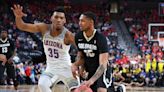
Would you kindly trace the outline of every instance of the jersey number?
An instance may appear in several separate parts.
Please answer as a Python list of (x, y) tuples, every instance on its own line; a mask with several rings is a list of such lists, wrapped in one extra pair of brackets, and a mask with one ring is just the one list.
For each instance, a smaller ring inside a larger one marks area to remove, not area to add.
[(7, 53), (8, 51), (7, 47), (2, 47), (2, 53)]
[(94, 57), (95, 56), (95, 52), (94, 54), (93, 50), (84, 50), (84, 54), (85, 53), (87, 57)]
[(48, 51), (49, 51), (49, 55), (50, 57), (59, 58), (59, 54), (57, 49), (55, 49), (49, 48)]

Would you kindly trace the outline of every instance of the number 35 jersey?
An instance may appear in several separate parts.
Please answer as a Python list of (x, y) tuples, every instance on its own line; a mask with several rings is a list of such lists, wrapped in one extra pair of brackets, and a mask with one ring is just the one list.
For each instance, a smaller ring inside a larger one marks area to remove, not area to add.
[(89, 75), (93, 75), (96, 71), (99, 65), (99, 56), (101, 53), (105, 53), (108, 52), (107, 40), (106, 39), (104, 35), (100, 33), (95, 30), (94, 31), (94, 32), (92, 36), (88, 38), (85, 33), (86, 32), (81, 31), (75, 35), (75, 41), (78, 48), (78, 50), (82, 52), (84, 56), (85, 65), (86, 71), (90, 73)]
[(55, 37), (52, 37), (50, 34), (50, 30), (45, 33), (43, 37), (43, 41), (44, 51), (45, 52), (47, 61), (46, 60), (47, 64), (47, 70), (60, 69), (61, 69), (68, 66), (69, 65), (71, 65), (71, 62), (69, 53), (70, 45), (65, 45), (64, 42), (65, 35), (68, 30), (65, 27), (62, 32), (62, 33)]

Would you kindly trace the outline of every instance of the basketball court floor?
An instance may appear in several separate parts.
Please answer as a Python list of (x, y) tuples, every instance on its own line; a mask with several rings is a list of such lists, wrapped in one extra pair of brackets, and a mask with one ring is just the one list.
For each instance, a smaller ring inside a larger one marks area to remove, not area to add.
[[(38, 85), (19, 85), (18, 90), (17, 91), (13, 90), (13, 86), (0, 86), (0, 92), (39, 92), (37, 86)], [(164, 87), (128, 87), (126, 88), (127, 92), (164, 92)], [(60, 91), (58, 90), (63, 90), (63, 86), (58, 86), (57, 91), (55, 92), (63, 92), (65, 91)]]

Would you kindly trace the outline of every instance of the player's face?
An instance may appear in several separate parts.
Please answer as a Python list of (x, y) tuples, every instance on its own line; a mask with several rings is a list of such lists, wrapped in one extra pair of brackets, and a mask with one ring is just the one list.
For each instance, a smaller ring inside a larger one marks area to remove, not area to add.
[(7, 37), (7, 32), (6, 31), (2, 31), (1, 34), (1, 38), (4, 39)]
[(91, 27), (92, 23), (91, 19), (87, 18), (86, 16), (82, 14), (79, 19), (79, 24), (80, 28), (82, 31), (86, 31)]
[(62, 29), (62, 28), (66, 22), (65, 14), (61, 12), (54, 12), (51, 18), (51, 20), (54, 27), (55, 25), (56, 29)]

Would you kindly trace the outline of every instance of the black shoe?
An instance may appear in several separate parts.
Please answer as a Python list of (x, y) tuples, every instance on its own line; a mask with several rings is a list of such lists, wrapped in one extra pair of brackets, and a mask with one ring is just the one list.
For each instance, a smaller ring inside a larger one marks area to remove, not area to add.
[(19, 82), (16, 80), (12, 81), (14, 82), (14, 89), (17, 90), (18, 88)]
[(7, 85), (3, 82), (0, 82), (0, 85)]
[(7, 85), (12, 85), (11, 80), (9, 79), (7, 79)]
[(4, 80), (1, 80), (0, 83), (0, 85), (6, 85)]

